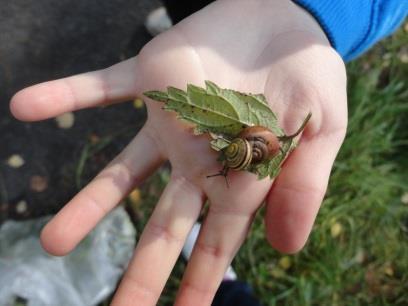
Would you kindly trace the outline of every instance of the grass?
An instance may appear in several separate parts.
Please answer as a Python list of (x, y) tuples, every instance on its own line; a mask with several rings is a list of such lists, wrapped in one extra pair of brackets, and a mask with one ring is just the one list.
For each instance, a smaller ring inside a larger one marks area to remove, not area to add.
[[(307, 246), (299, 254), (292, 256), (283, 256), (269, 248), (263, 237), (262, 216), (258, 216), (249, 239), (236, 258), (235, 266), (240, 277), (250, 281), (265, 305), (408, 305), (408, 205), (401, 201), (402, 195), (408, 191), (406, 150), (408, 137), (407, 132), (408, 98), (408, 68), (401, 61), (400, 46), (408, 43), (406, 35), (401, 31), (361, 59), (348, 65), (349, 89), (349, 122), (347, 136), (334, 166), (328, 191)], [(282, 258), (291, 264), (282, 265)]]
[[(263, 210), (257, 215), (249, 237), (236, 256), (233, 265), (240, 278), (249, 282), (264, 305), (300, 305), (304, 306), (313, 305), (408, 305), (408, 204), (403, 202), (402, 196), (408, 193), (408, 161), (406, 153), (408, 146), (408, 76), (407, 53), (408, 38), (407, 31), (401, 30), (364, 56), (348, 65), (349, 122), (347, 136), (334, 166), (328, 191), (308, 243), (300, 253), (291, 256), (279, 254), (268, 245), (264, 236)], [(142, 187), (142, 205), (128, 203), (129, 210), (136, 221), (139, 234), (168, 179), (169, 171), (165, 167)], [(172, 305), (186, 264), (179, 259), (158, 305)]]
[[(408, 305), (408, 235), (407, 231), (408, 205), (401, 202), (402, 195), (408, 191), (406, 150), (408, 137), (406, 120), (408, 113), (408, 72), (407, 65), (402, 65), (398, 47), (408, 43), (406, 34), (399, 32), (369, 54), (348, 66), (349, 88), (349, 122), (347, 136), (334, 166), (328, 191), (323, 205), (306, 248), (297, 255), (288, 257), (292, 264), (286, 271), (278, 262), (282, 256), (268, 248), (262, 237), (263, 227), (260, 217), (253, 229), (253, 235), (241, 251), (236, 261), (239, 275), (251, 281), (265, 305)], [(256, 259), (249, 260), (249, 253), (256, 254)], [(247, 276), (243, 273), (249, 268), (253, 272)]]

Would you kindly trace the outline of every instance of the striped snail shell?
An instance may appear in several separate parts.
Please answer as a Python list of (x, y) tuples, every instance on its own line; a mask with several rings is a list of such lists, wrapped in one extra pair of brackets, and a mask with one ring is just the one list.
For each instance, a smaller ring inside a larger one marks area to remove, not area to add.
[(233, 139), (224, 152), (225, 156), (225, 166), (235, 170), (241, 170), (246, 168), (251, 164), (255, 164), (271, 158), (279, 152), (280, 146), (278, 138), (272, 131), (265, 127), (259, 126), (250, 127), (244, 128), (237, 138)]
[(227, 167), (236, 170), (246, 169), (245, 168), (250, 165), (252, 157), (252, 149), (250, 144), (247, 140), (240, 138), (235, 138), (228, 146), (225, 151), (225, 161)]

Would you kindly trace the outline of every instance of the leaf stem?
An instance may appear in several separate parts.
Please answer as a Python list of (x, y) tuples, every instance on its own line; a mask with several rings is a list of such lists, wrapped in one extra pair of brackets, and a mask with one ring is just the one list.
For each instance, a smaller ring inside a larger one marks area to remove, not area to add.
[(294, 138), (300, 134), (304, 129), (306, 125), (310, 119), (312, 115), (310, 111), (304, 120), (302, 124), (299, 128), (294, 134), (282, 136), (281, 136), (277, 138), (281, 141), (286, 141)]

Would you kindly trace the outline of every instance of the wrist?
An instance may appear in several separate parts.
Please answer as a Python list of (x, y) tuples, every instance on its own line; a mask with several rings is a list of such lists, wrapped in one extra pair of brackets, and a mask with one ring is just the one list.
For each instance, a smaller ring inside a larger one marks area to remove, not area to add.
[(293, 2), (294, 1), (289, 1), (290, 5), (292, 8), (296, 25), (295, 24), (295, 28), (302, 29), (314, 35), (326, 43), (330, 45), (330, 41), (326, 33), (320, 24), (311, 13), (299, 5)]
[(310, 34), (307, 36), (313, 36), (323, 43), (330, 46), (330, 42), (325, 32), (316, 19), (306, 10), (292, 1), (290, 0), (217, 0), (224, 2), (230, 2), (235, 11), (245, 12), (246, 18), (245, 22), (252, 23), (256, 20), (257, 28), (261, 31), (267, 30), (271, 37), (279, 35), (283, 33), (298, 32), (304, 32)]

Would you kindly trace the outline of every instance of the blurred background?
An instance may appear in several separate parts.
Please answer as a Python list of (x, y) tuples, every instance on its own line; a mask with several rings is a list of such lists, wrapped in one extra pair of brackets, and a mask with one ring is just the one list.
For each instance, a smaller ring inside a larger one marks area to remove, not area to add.
[[(408, 137), (408, 23), (391, 37), (383, 41), (358, 60), (348, 64), (349, 90), (349, 124), (347, 137), (334, 167), (328, 192), (311, 237), (305, 249), (298, 254), (289, 256), (280, 254), (271, 249), (264, 238), (261, 209), (249, 237), (232, 264), (239, 277), (249, 282), (265, 305), (408, 305)], [(143, 102), (138, 100), (107, 107), (65, 114), (57, 118), (34, 123), (19, 122), (10, 115), (8, 104), (13, 94), (24, 87), (44, 81), (106, 67), (136, 54), (151, 37), (143, 26), (147, 14), (161, 5), (159, 0), (110, 1), (24, 0), (8, 1), (0, 0), (0, 228), (10, 220), (31, 220), (55, 213), (126, 145), (144, 123), (145, 113)], [(160, 193), (168, 180), (169, 170), (166, 166), (132, 193), (122, 204), (137, 232), (141, 231)], [(171, 305), (175, 295), (185, 264), (181, 259), (177, 264), (158, 305)], [(6, 232), (0, 230), (0, 263), (4, 258)], [(16, 297), (14, 305), (26, 305), (26, 299)], [(105, 294), (101, 305), (109, 305), (110, 292)]]

